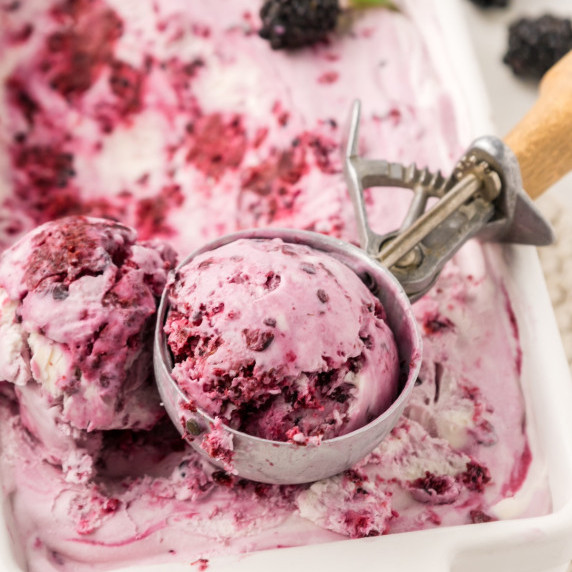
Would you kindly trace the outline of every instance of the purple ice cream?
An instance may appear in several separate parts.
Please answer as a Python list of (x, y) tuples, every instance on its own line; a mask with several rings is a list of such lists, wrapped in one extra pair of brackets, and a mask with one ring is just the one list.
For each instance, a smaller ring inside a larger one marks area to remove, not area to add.
[(75, 428), (89, 431), (107, 429), (149, 429), (161, 417), (162, 412), (151, 374), (151, 337), (157, 301), (166, 281), (167, 272), (174, 261), (173, 251), (160, 245), (137, 243), (135, 231), (115, 222), (83, 217), (71, 217), (47, 223), (26, 235), (0, 257), (0, 331), (3, 341), (0, 351), (0, 379), (16, 384), (21, 392), (40, 392), (40, 397), (58, 412), (58, 419)]

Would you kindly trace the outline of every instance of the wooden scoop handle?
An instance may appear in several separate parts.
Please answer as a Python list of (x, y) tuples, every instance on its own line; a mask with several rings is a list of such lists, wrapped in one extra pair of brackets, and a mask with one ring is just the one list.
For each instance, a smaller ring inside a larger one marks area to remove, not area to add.
[(519, 162), (525, 191), (534, 199), (572, 170), (572, 50), (545, 74), (540, 84), (539, 97), (532, 108), (504, 139), (505, 143), (513, 150)]

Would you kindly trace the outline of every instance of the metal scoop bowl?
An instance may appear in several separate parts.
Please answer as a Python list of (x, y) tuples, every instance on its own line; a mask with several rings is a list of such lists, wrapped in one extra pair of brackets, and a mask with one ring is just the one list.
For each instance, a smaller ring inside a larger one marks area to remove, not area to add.
[(412, 390), (421, 364), (422, 342), (410, 302), (401, 285), (385, 267), (376, 262), (363, 251), (343, 241), (312, 232), (286, 229), (258, 229), (227, 235), (195, 251), (182, 262), (179, 268), (200, 254), (241, 238), (254, 239), (281, 238), (284, 242), (302, 244), (326, 253), (344, 263), (356, 273), (380, 301), (385, 309), (389, 326), (393, 332), (397, 343), (402, 372), (399, 394), (389, 408), (368, 424), (347, 434), (323, 441), (318, 445), (304, 445), (263, 439), (223, 426), (223, 430), (232, 450), (223, 449), (219, 458), (209, 455), (202, 446), (217, 427), (214, 419), (199, 409), (192, 411), (183, 407), (189, 401), (171, 375), (172, 361), (163, 329), (169, 306), (167, 289), (163, 294), (159, 307), (155, 336), (154, 358), (155, 376), (165, 409), (192, 447), (216, 465), (251, 480), (275, 484), (297, 484), (315, 481), (337, 474), (351, 467), (369, 453), (382, 441), (397, 422)]

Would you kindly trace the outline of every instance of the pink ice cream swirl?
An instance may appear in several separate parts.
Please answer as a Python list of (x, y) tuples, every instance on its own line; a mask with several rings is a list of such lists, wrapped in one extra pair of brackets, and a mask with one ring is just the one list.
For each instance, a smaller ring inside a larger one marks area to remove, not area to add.
[(148, 429), (163, 415), (151, 374), (151, 338), (157, 301), (166, 281), (167, 273), (174, 262), (174, 252), (164, 245), (137, 243), (135, 231), (113, 221), (81, 217), (69, 217), (45, 224), (25, 236), (0, 257), (0, 333), (4, 340), (0, 352), (0, 379), (20, 385), (19, 392), (40, 392), (42, 401), (58, 411), (58, 419), (69, 424), (74, 429), (91, 431), (123, 428)]

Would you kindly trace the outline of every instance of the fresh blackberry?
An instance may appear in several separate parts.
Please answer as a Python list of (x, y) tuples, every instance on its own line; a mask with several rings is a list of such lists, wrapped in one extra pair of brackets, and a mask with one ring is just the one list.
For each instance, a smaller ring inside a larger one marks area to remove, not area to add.
[(261, 9), (260, 14), (262, 21), (262, 27), (259, 31), (259, 35), (270, 42), (272, 49), (296, 48), (312, 44), (322, 39), (331, 31), (335, 29), (339, 15), (341, 11), (338, 0), (266, 0)]
[(508, 6), (510, 0), (469, 0), (474, 4), (482, 8), (503, 8)]
[(572, 49), (572, 20), (565, 18), (560, 18), (547, 14), (535, 19), (529, 18), (521, 18), (510, 25), (509, 32), (508, 49), (503, 60), (517, 76), (539, 79), (546, 71), (568, 52)]

